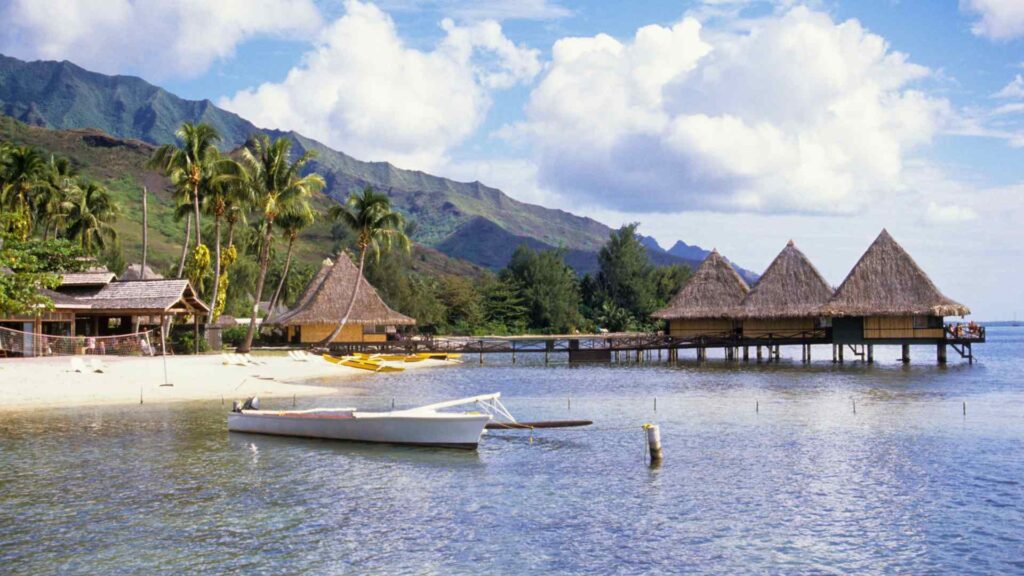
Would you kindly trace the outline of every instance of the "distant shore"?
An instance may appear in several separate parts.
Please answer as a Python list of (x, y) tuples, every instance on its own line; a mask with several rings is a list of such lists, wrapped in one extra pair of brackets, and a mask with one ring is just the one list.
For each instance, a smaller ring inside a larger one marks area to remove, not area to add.
[[(220, 355), (167, 357), (167, 379), (173, 386), (164, 386), (164, 363), (162, 357), (79, 357), (87, 363), (97, 358), (105, 365), (103, 373), (72, 371), (70, 357), (0, 359), (0, 412), (47, 409), (66, 407), (138, 404), (141, 399), (144, 404), (202, 400), (233, 400), (255, 395), (266, 397), (313, 396), (337, 393), (345, 382), (358, 378), (391, 378), (397, 375), (374, 374), (353, 368), (330, 364), (315, 356), (306, 362), (298, 362), (282, 355), (260, 355), (253, 357), (257, 364), (243, 366), (225, 365)], [(402, 366), (411, 369), (445, 365), (442, 361), (426, 361)], [(330, 378), (323, 386), (310, 386), (299, 382), (318, 378)]]

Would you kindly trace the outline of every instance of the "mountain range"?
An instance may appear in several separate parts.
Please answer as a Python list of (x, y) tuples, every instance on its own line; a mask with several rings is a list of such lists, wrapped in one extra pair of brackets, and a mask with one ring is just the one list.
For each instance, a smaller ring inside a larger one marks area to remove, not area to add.
[[(25, 124), (57, 130), (92, 130), (94, 138), (110, 135), (117, 139), (151, 145), (175, 142), (174, 132), (184, 122), (206, 122), (219, 130), (225, 150), (240, 146), (257, 131), (292, 139), (295, 153), (311, 150), (318, 154), (308, 169), (317, 171), (327, 180), (326, 196), (342, 202), (351, 191), (370, 186), (389, 195), (395, 207), (415, 223), (413, 238), (416, 242), (486, 268), (501, 268), (517, 245), (524, 242), (536, 248), (565, 248), (567, 261), (582, 274), (596, 268), (596, 253), (612, 229), (596, 220), (515, 200), (499, 190), (477, 182), (459, 182), (418, 171), (404, 170), (386, 162), (363, 162), (298, 133), (261, 129), (238, 115), (220, 108), (208, 100), (186, 100), (136, 77), (104, 75), (86, 70), (70, 62), (40, 61), (28, 62), (0, 55), (0, 112)], [(681, 242), (666, 251), (650, 238), (644, 238), (653, 261), (660, 265), (683, 264), (695, 267), (708, 252)], [(748, 280), (757, 276), (737, 268)]]

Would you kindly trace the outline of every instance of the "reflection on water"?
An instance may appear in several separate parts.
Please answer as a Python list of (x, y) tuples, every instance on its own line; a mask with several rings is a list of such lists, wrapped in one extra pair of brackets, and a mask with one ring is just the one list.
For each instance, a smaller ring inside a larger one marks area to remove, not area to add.
[[(495, 361), (360, 380), (361, 394), (300, 400), (300, 407), (343, 404), (378, 410), (500, 390), (511, 411), (524, 419), (591, 418), (593, 428), (528, 432), (491, 431), (477, 452), (380, 446), (228, 433), (221, 403), (85, 409), (5, 416), (0, 423), (0, 566), (10, 574), (181, 573), (526, 573), (805, 572), (983, 573), (1024, 571), (1024, 391), (1021, 387), (1023, 330), (993, 329), (976, 366), (899, 365), (880, 353), (881, 365), (724, 364), (665, 366), (544, 367), (542, 358), (519, 357), (517, 366)], [(667, 460), (655, 471), (644, 465), (641, 422), (660, 423)], [(931, 360), (934, 350), (922, 349), (914, 355)]]

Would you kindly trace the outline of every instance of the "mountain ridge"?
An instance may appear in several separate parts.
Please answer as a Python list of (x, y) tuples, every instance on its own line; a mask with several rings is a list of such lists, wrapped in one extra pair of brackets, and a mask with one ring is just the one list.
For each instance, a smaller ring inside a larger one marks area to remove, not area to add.
[[(544, 245), (595, 253), (603, 245), (612, 229), (599, 221), (560, 210), (522, 202), (480, 182), (460, 182), (420, 171), (401, 169), (388, 162), (364, 162), (296, 132), (260, 128), (241, 116), (220, 108), (209, 100), (187, 100), (135, 76), (111, 76), (87, 70), (69, 61), (24, 61), (0, 54), (0, 112), (23, 122), (52, 129), (93, 128), (118, 138), (158, 145), (175, 141), (174, 133), (182, 122), (206, 122), (220, 131), (225, 149), (239, 147), (256, 132), (292, 139), (297, 155), (312, 149), (318, 156), (307, 167), (323, 175), (328, 184), (325, 194), (336, 201), (344, 201), (350, 192), (370, 185), (390, 196), (395, 207), (415, 223), (413, 240), (435, 248), (475, 217), (485, 218), (513, 236), (533, 238)], [(649, 251), (660, 256), (662, 251)]]

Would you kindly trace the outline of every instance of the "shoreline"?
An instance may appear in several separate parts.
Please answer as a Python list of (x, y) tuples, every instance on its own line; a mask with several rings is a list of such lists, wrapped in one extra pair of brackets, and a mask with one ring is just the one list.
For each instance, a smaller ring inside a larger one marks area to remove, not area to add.
[[(101, 359), (106, 369), (100, 374), (90, 371), (76, 372), (71, 369), (71, 357), (23, 358), (0, 359), (0, 413), (67, 408), (140, 404), (158, 404), (191, 401), (224, 399), (225, 403), (256, 395), (267, 398), (331, 395), (346, 390), (345, 384), (353, 380), (375, 376), (370, 372), (328, 363), (316, 357), (301, 363), (283, 355), (266, 354), (252, 357), (259, 364), (242, 366), (224, 364), (221, 355), (166, 356), (167, 380), (173, 386), (164, 386), (164, 362), (162, 357), (117, 357), (113, 356), (81, 357), (87, 364), (94, 359)], [(401, 365), (407, 369), (419, 369), (446, 365), (444, 361), (426, 361)], [(331, 378), (328, 385), (307, 385), (298, 382), (318, 378)]]

